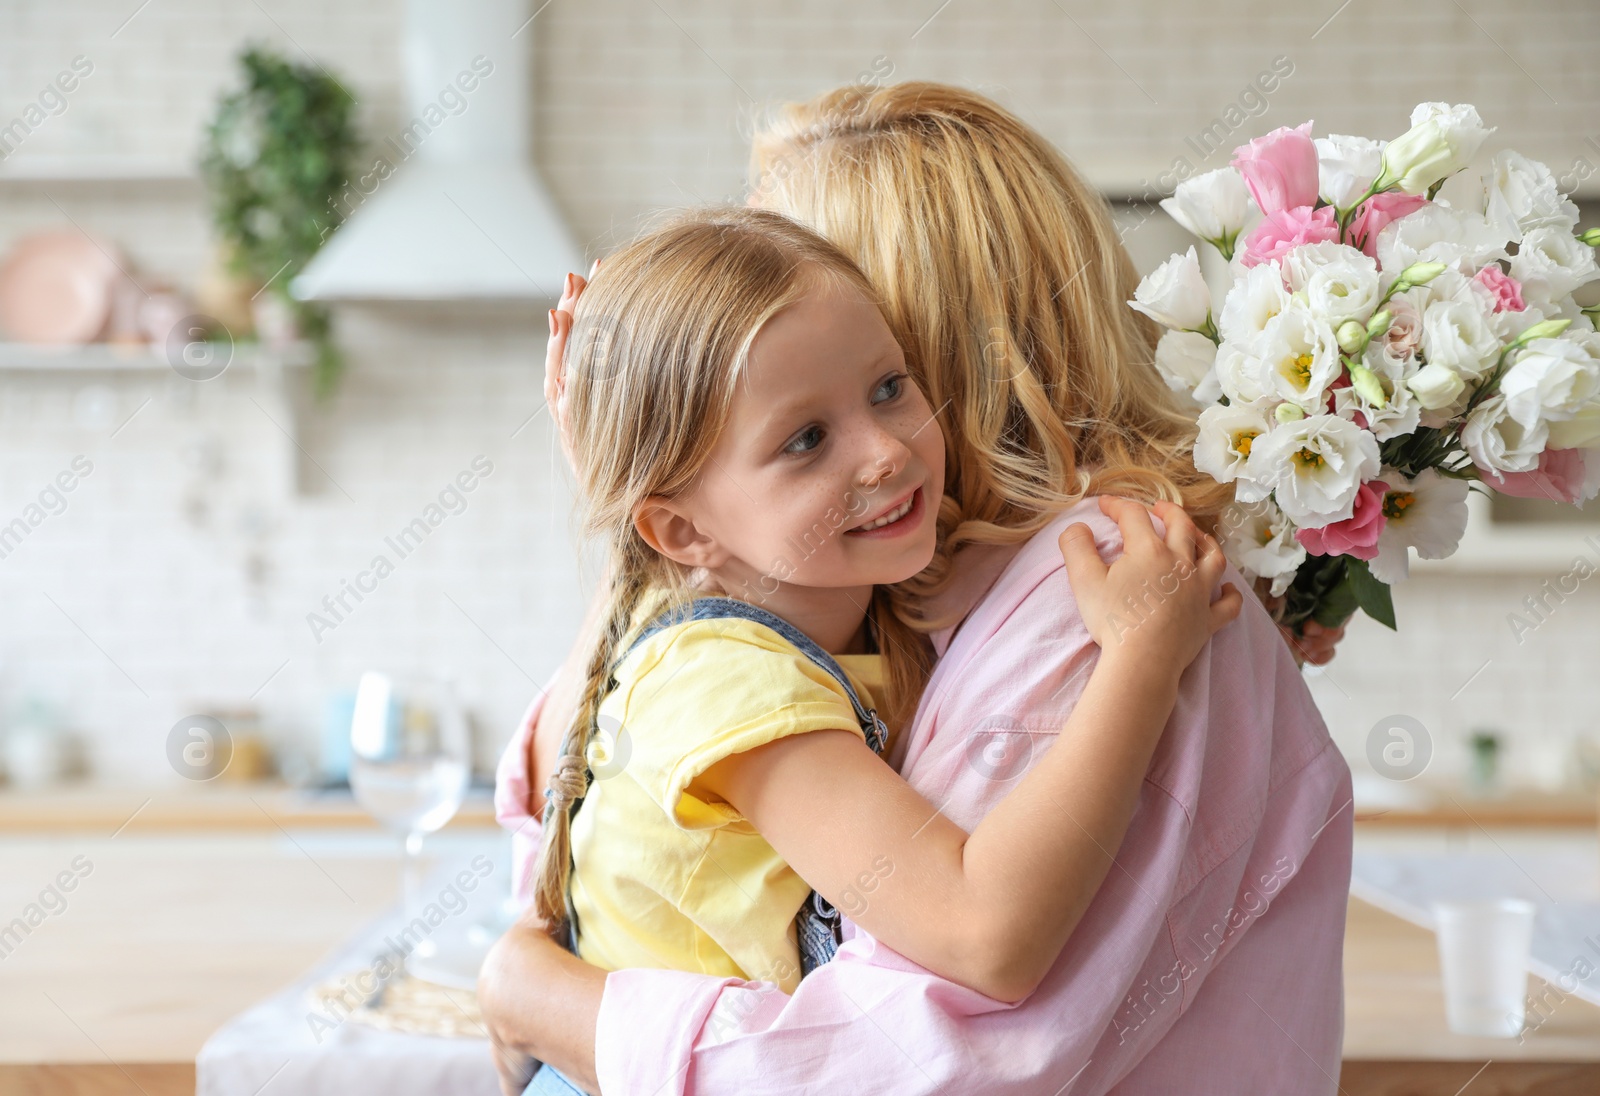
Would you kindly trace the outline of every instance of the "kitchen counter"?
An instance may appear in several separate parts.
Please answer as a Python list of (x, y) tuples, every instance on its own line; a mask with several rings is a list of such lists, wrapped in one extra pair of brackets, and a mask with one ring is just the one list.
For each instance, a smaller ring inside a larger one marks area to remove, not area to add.
[[(306, 829), (218, 834), (140, 832), (131, 824), (114, 837), (79, 832), (29, 838), (8, 837), (0, 847), (0, 917), (13, 918), (64, 870), (76, 878), (62, 905), (0, 960), (0, 1092), (57, 1096), (173, 1096), (194, 1091), (194, 1055), (221, 1023), (286, 985), (393, 903), (397, 881), (392, 839), (375, 832)], [(1575, 998), (1565, 1001), (1522, 1042), (1457, 1037), (1446, 1031), (1433, 934), (1352, 898), (1346, 942), (1345, 1096), (1454, 1096), (1489, 1062), (1477, 1084), (1487, 1093), (1556, 1094), (1600, 1091), (1600, 1008)], [(430, 838), (432, 843), (483, 842), (485, 835), (469, 831)]]
[(1472, 793), (1458, 785), (1422, 781), (1406, 782), (1387, 780), (1373, 774), (1358, 774), (1356, 778), (1355, 823), (1366, 828), (1444, 828), (1596, 827), (1600, 822), (1600, 798), (1593, 793), (1570, 790), (1550, 791), (1515, 786), (1490, 793)]
[[(378, 830), (380, 825), (357, 804), (348, 788), (321, 790), (296, 789), (278, 782), (242, 783), (216, 782), (182, 782), (143, 789), (85, 783), (64, 784), (38, 791), (0, 791), (0, 835), (73, 832), (106, 835), (121, 831), (132, 835), (177, 831), (201, 832), (323, 828)], [(473, 787), (449, 827), (494, 827), (492, 795), (487, 787)]]

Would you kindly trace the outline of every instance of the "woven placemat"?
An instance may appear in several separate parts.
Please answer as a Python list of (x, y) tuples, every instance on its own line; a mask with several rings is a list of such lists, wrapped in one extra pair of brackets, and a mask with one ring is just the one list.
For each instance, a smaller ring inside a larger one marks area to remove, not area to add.
[(313, 986), (308, 992), (311, 1003), (327, 1015), (352, 1020), (377, 1028), (399, 1032), (447, 1037), (485, 1038), (486, 1031), (474, 992), (447, 987), (402, 973), (391, 978), (379, 999), (371, 1004), (359, 1003), (351, 988), (353, 975), (330, 979)]

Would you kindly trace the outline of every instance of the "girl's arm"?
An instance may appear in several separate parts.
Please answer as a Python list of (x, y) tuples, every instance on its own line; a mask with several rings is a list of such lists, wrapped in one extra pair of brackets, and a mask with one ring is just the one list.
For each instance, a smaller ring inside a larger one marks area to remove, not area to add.
[(1102, 498), (1101, 507), (1123, 527), (1125, 553), (1109, 570), (1100, 560), (1087, 526), (1076, 524), (1062, 534), (1061, 545), (1080, 610), (1101, 653), (1095, 670), (1054, 746), (970, 835), (946, 818), (851, 733), (826, 731), (791, 736), (721, 761), (700, 777), (700, 784), (738, 809), (802, 878), (864, 929), (931, 971), (997, 999), (1014, 1001), (1030, 995), (1047, 973), (1098, 889), (1131, 820), (1152, 754), (1177, 698), (1178, 679), (1214, 631), (1238, 616), (1242, 596), (1230, 585), (1214, 604), (1209, 596), (1226, 563), (1209, 535), (1196, 561), (1194, 526), (1178, 506), (1156, 504), (1166, 526), (1166, 544), (1157, 535), (1143, 506), (1123, 499)]

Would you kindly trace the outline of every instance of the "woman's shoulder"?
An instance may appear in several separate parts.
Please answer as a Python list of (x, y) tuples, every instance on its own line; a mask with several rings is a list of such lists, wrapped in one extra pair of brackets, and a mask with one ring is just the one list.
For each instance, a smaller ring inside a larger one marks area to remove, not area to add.
[[(1101, 558), (1109, 564), (1121, 555), (1124, 540), (1116, 520), (1100, 511), (1098, 496), (1088, 496), (1055, 516), (1025, 543), (965, 619), (957, 638), (971, 642), (1014, 644), (1021, 649), (1042, 648), (1050, 644), (1093, 645), (1079, 614), (1058, 541), (1060, 534), (1070, 525), (1081, 522), (1090, 529)], [(1230, 563), (1221, 581), (1235, 584), (1246, 597), (1241, 618), (1224, 631), (1229, 642), (1245, 634), (1276, 639), (1276, 629), (1241, 574)], [(1270, 643), (1248, 645), (1259, 653), (1274, 653)], [(1160, 518), (1151, 515), (1158, 534), (1165, 531)], [(1070, 657), (1072, 651), (1057, 649), (1062, 655)]]

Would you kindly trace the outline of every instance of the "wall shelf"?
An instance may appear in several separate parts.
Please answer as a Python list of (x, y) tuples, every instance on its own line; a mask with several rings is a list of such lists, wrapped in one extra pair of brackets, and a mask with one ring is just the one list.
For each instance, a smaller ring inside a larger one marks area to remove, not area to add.
[[(0, 371), (58, 371), (78, 373), (88, 371), (127, 372), (158, 372), (171, 369), (164, 347), (151, 344), (128, 345), (101, 343), (74, 345), (32, 344), (0, 341)], [(226, 370), (305, 366), (311, 363), (314, 354), (308, 344), (298, 343), (279, 349), (248, 342), (234, 343)]]
[(231, 374), (248, 373), (255, 379), (250, 397), (275, 426), (272, 436), (279, 440), (280, 488), (286, 497), (301, 494), (326, 478), (312, 470), (310, 460), (299, 440), (304, 385), (290, 379), (314, 362), (315, 350), (309, 343), (297, 342), (281, 347), (266, 347), (254, 342), (234, 343), (226, 367), (212, 380), (197, 380), (183, 376), (170, 364), (164, 347), (151, 345), (118, 345), (102, 343), (64, 346), (0, 342), (0, 385), (7, 374), (70, 379), (76, 384), (120, 375), (165, 382), (172, 389), (193, 395), (195, 389)]
[(151, 183), (172, 184), (199, 184), (199, 175), (193, 166), (184, 162), (123, 156), (13, 156), (0, 163), (0, 183), (57, 184)]

